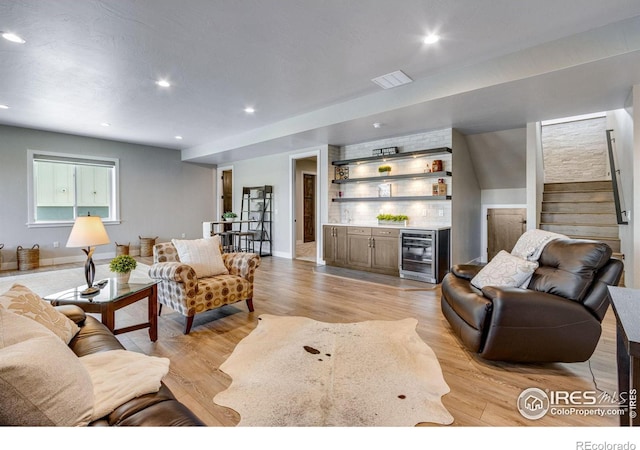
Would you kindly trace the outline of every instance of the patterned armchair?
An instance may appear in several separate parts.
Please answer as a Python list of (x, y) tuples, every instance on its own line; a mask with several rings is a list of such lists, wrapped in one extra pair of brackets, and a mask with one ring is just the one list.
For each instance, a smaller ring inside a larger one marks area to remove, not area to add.
[(198, 279), (194, 270), (191, 266), (181, 263), (176, 249), (172, 242), (155, 244), (153, 251), (154, 263), (149, 270), (149, 276), (153, 279), (159, 280), (157, 297), (159, 304), (159, 316), (162, 309), (162, 305), (166, 305), (186, 317), (184, 334), (189, 334), (195, 314), (218, 308), (228, 304), (232, 304), (244, 300), (250, 312), (254, 312), (253, 303), (253, 290), (254, 274), (260, 263), (260, 256), (254, 253), (222, 253), (223, 262), (230, 273)]

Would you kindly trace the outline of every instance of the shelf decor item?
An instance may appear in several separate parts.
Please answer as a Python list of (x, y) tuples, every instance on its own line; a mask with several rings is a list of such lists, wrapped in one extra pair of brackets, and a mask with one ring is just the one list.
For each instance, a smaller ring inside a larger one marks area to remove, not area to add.
[(378, 197), (391, 197), (391, 183), (384, 183), (379, 185), (378, 186)]
[(372, 156), (386, 156), (399, 153), (398, 152), (398, 147), (389, 147), (385, 148), (375, 149), (372, 152)]
[(117, 279), (119, 283), (128, 283), (130, 276), (131, 272), (137, 267), (137, 263), (135, 259), (128, 255), (124, 255), (115, 256), (110, 262), (109, 266), (111, 272), (117, 273)]
[(17, 246), (17, 254), (18, 270), (22, 271), (34, 269), (39, 267), (39, 245), (35, 244), (32, 248), (28, 249), (21, 246)]
[(384, 176), (389, 175), (389, 174), (391, 171), (391, 166), (387, 165), (382, 165), (378, 167), (378, 170), (379, 174)]
[(439, 179), (437, 183), (433, 183), (432, 188), (432, 194), (435, 196), (446, 196), (447, 194), (447, 186), (443, 178)]
[(386, 225), (403, 226), (407, 226), (408, 220), (409, 220), (408, 216), (404, 215), (381, 214), (377, 215), (378, 225)]
[(335, 174), (334, 179), (338, 180), (342, 180), (349, 179), (349, 167), (347, 166), (336, 166), (335, 169)]
[(431, 168), (431, 172), (439, 172), (443, 171), (443, 161), (441, 160), (434, 160), (432, 163)]
[(143, 237), (139, 236), (140, 242), (140, 256), (146, 257), (153, 256), (153, 248), (159, 236), (153, 238)]

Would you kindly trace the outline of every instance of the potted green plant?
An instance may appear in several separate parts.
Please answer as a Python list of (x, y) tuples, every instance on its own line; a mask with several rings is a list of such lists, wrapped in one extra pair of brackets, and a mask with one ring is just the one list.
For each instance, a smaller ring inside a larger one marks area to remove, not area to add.
[(391, 170), (391, 166), (387, 165), (382, 165), (378, 167), (378, 171), (380, 175), (387, 175), (389, 174)]
[(380, 214), (377, 216), (378, 224), (381, 225), (395, 225), (406, 226), (409, 218), (405, 215)]
[(109, 266), (111, 271), (117, 274), (118, 282), (128, 283), (131, 272), (137, 267), (137, 262), (132, 256), (123, 254), (115, 257), (110, 262)]
[(237, 214), (231, 211), (227, 211), (223, 213), (222, 216), (225, 221), (230, 221), (236, 218), (237, 218)]

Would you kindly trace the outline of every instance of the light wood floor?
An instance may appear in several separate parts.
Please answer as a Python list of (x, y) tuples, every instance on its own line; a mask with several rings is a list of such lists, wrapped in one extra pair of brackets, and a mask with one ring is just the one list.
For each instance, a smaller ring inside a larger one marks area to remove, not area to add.
[[(370, 283), (314, 274), (312, 262), (264, 256), (255, 278), (255, 313), (249, 313), (244, 302), (196, 316), (191, 333), (185, 337), (182, 333), (185, 318), (165, 307), (159, 321), (159, 340), (150, 343), (147, 331), (141, 330), (117, 336), (127, 349), (169, 358), (171, 362), (170, 374), (164, 380), (176, 396), (210, 426), (235, 426), (240, 419), (234, 411), (215, 405), (212, 400), (215, 394), (227, 388), (231, 379), (217, 369), (231, 353), (238, 342), (254, 329), (260, 314), (297, 315), (328, 322), (350, 322), (375, 319), (392, 320), (414, 317), (419, 321), (417, 332), (436, 353), (451, 392), (443, 397), (443, 403), (455, 418), (454, 426), (618, 426), (618, 417), (553, 416), (549, 414), (535, 422), (522, 417), (516, 409), (516, 399), (523, 390), (530, 387), (553, 390), (582, 391), (598, 389), (611, 393), (616, 392), (615, 333), (615, 320), (610, 309), (603, 323), (604, 331), (598, 347), (590, 362), (567, 364), (516, 364), (487, 362), (466, 351), (451, 331), (440, 310), (440, 288), (429, 291), (407, 291)], [(144, 316), (147, 302), (143, 301), (119, 311), (116, 318), (118, 327), (139, 321)], [(142, 263), (151, 264), (151, 258), (138, 258)]]

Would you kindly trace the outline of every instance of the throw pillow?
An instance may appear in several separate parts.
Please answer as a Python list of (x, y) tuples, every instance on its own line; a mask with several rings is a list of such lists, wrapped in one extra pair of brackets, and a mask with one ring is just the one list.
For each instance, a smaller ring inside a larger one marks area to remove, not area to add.
[(25, 286), (18, 284), (14, 284), (9, 290), (0, 296), (0, 305), (15, 313), (29, 318), (41, 324), (50, 330), (63, 340), (67, 345), (71, 340), (79, 331), (79, 327), (71, 320), (66, 316), (55, 309), (50, 303), (45, 301), (38, 295)]
[(507, 287), (522, 287), (527, 285), (538, 265), (536, 261), (528, 261), (522, 258), (514, 256), (502, 249), (486, 266), (481, 269), (475, 277), (471, 280), (471, 284), (477, 288), (481, 289), (486, 286)]
[(209, 277), (221, 274), (228, 274), (229, 272), (224, 263), (220, 249), (221, 243), (219, 235), (208, 238), (204, 238), (192, 240), (182, 240), (172, 239), (172, 242), (176, 248), (180, 261), (192, 267), (199, 278)]
[(94, 403), (93, 386), (89, 374), (74, 353), (52, 332), (35, 321), (0, 307), (0, 425), (7, 426), (83, 426), (88, 424), (92, 415)]

